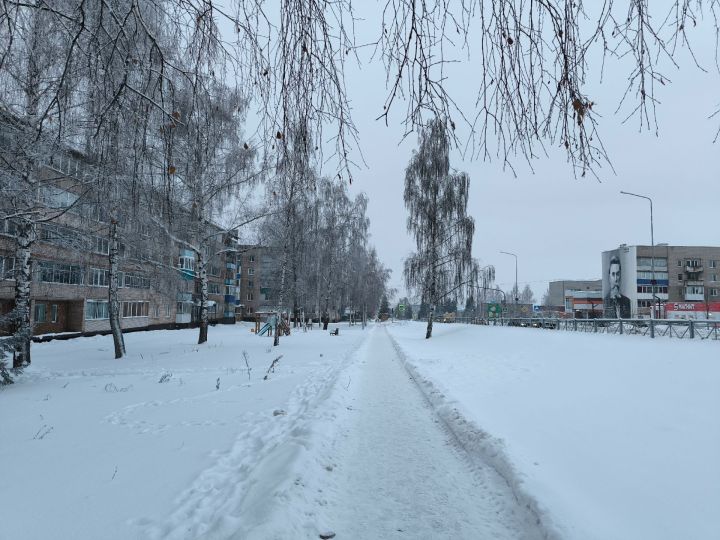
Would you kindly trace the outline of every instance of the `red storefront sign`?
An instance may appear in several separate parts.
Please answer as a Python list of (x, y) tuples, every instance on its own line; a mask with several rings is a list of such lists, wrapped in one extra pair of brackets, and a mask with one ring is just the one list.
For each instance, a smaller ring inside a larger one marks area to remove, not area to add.
[(667, 303), (665, 306), (666, 312), (704, 312), (708, 311), (715, 312), (720, 312), (720, 302), (712, 302), (708, 303), (702, 302), (675, 302), (671, 303)]

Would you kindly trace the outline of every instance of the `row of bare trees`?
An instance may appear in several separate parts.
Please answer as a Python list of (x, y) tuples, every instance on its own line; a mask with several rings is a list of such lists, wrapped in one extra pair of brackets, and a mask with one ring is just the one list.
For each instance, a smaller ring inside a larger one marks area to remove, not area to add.
[[(363, 46), (371, 45), (387, 69), (387, 99), (378, 116), (387, 120), (400, 101), (406, 104), (405, 125), (408, 133), (435, 117), (446, 124), (453, 139), (456, 127), (464, 125), (479, 156), (511, 162), (514, 155), (532, 159), (552, 145), (562, 148), (581, 175), (607, 159), (598, 128), (599, 109), (586, 88), (592, 61), (620, 60), (627, 69), (627, 92), (621, 105), (645, 127), (655, 125), (656, 88), (671, 81), (665, 70), (675, 67), (679, 48), (693, 46), (693, 30), (705, 17), (717, 32), (720, 0), (671, 0), (660, 8), (644, 0), (613, 1), (590, 5), (572, 0), (433, 0), (387, 0), (377, 15), (377, 35), (358, 42), (356, 6), (351, 0), (328, 2), (320, 0), (233, 0), (223, 4), (208, 0), (1, 0), (0, 5), (0, 112), (6, 120), (0, 150), (2, 221), (11, 220), (16, 246), (16, 326), (27, 331), (30, 318), (29, 286), (31, 253), (40, 224), (56, 220), (92, 191), (113, 192), (102, 185), (117, 187), (132, 203), (102, 198), (111, 221), (152, 217), (169, 236), (183, 241), (196, 253), (208, 251), (199, 226), (258, 178), (245, 168), (254, 155), (260, 154), (264, 165), (273, 151), (289, 152), (288, 133), (299, 125), (317, 144), (323, 163), (333, 156), (341, 179), (351, 179), (352, 153), (357, 137), (344, 78), (347, 61), (356, 61)], [(42, 172), (53, 158), (74, 147), (99, 164), (100, 175), (65, 177), (63, 189), (78, 196), (71, 201), (51, 191), (59, 180)], [(445, 83), (456, 58), (467, 54), (481, 66), (475, 107), (470, 111), (457, 104)], [(258, 148), (239, 146), (237, 123), (251, 102), (257, 106), (260, 124)], [(22, 338), (15, 348), (21, 365), (30, 362), (29, 339)], [(172, 210), (179, 199), (187, 213)], [(222, 169), (223, 187), (213, 183)], [(286, 211), (285, 228), (295, 219)]]
[(121, 258), (126, 257), (145, 269), (149, 264), (172, 275), (178, 258), (169, 246), (181, 245), (195, 254), (200, 288), (200, 342), (207, 340), (208, 312), (207, 263), (226, 249), (222, 236), (256, 217), (258, 210), (248, 207), (247, 198), (264, 171), (255, 165), (256, 152), (243, 141), (242, 125), (248, 102), (235, 80), (227, 77), (231, 63), (212, 18), (199, 15), (193, 2), (110, 0), (99, 2), (60, 0), (53, 2), (2, 2), (0, 13), (0, 216), (3, 228), (14, 240), (15, 308), (4, 320), (13, 328), (14, 367), (30, 364), (32, 253), (44, 223), (62, 222), (72, 239), (87, 237), (76, 246), (67, 238), (63, 246), (82, 251), (97, 234), (107, 238), (109, 257), (109, 317), (118, 358), (125, 352), (120, 325), (118, 279)]
[[(368, 313), (376, 313), (381, 296), (386, 290), (390, 273), (380, 262), (375, 251), (369, 244), (369, 220), (367, 216), (368, 198), (362, 194), (350, 198), (347, 184), (318, 175), (318, 153), (306, 126), (299, 122), (280, 142), (285, 148), (280, 154), (274, 181), (267, 186), (269, 216), (262, 225), (263, 237), (274, 251), (278, 260), (276, 275), (272, 276), (273, 288), (277, 292), (275, 300), (279, 307), (290, 306), (294, 319), (299, 320), (301, 312), (314, 317), (329, 316), (330, 312), (343, 313), (347, 308), (360, 313), (364, 322)], [(280, 339), (277, 333), (275, 345)]]
[[(240, 20), (209, 2), (106, 0), (99, 2), (60, 0), (50, 3), (4, 1), (0, 7), (0, 177), (2, 229), (14, 239), (15, 309), (3, 321), (15, 330), (11, 348), (16, 368), (30, 364), (32, 255), (44, 223), (63, 222), (72, 233), (59, 243), (81, 255), (95, 236), (107, 237), (109, 318), (118, 359), (126, 353), (121, 330), (118, 276), (131, 259), (140, 269), (152, 266), (171, 288), (177, 260), (173, 245), (193, 252), (200, 293), (200, 344), (208, 339), (208, 263), (233, 247), (223, 244), (226, 234), (269, 214), (283, 260), (278, 290), (297, 306), (313, 295), (316, 310), (348, 301), (372, 309), (377, 299), (366, 291), (381, 291), (388, 275), (367, 243), (366, 198), (349, 201), (344, 184), (319, 178), (310, 162), (319, 160), (323, 151), (309, 141), (320, 132), (316, 118), (323, 106), (312, 89), (302, 90), (311, 101), (298, 102), (300, 94), (285, 93), (293, 102), (271, 104), (267, 84), (258, 84), (255, 68), (268, 63), (256, 56), (261, 46), (249, 27), (241, 29)], [(278, 127), (270, 143), (249, 144), (241, 129), (252, 95), (266, 100), (262, 125)], [(233, 20), (245, 41), (231, 45), (223, 36), (218, 23)], [(301, 15), (289, 6), (282, 24), (300, 31)], [(263, 180), (268, 180), (269, 206), (258, 200), (256, 186)], [(301, 84), (306, 60), (298, 58), (301, 70), (288, 76), (288, 84)], [(269, 110), (283, 111), (281, 124)], [(363, 276), (363, 287), (349, 285)], [(292, 130), (286, 118), (293, 109)], [(85, 233), (85, 240), (78, 240), (77, 230)]]

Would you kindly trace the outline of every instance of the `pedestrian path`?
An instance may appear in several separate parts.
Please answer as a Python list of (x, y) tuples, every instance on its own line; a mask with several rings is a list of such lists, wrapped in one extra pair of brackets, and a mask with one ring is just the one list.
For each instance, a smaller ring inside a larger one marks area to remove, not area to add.
[(411, 538), (416, 539), (534, 539), (543, 537), (529, 512), (519, 506), (507, 484), (492, 468), (472, 465), (429, 405), (402, 364), (386, 331), (381, 327), (373, 331), (352, 379), (348, 380), (348, 415), (333, 443), (333, 470), (323, 491), (326, 504), (322, 522), (341, 539)]

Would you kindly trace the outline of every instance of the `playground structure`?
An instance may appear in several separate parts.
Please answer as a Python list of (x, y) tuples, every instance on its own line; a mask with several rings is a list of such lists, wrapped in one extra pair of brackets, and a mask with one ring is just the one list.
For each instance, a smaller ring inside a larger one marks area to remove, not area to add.
[[(281, 335), (290, 336), (290, 327), (288, 323), (286, 315), (284, 313), (280, 316), (279, 327), (278, 326), (278, 314), (273, 312), (264, 313), (262, 312), (257, 312), (255, 318), (255, 323), (254, 334), (261, 336), (267, 335), (271, 337), (275, 335), (276, 329), (280, 331)], [(264, 316), (266, 317), (264, 322), (260, 319)]]

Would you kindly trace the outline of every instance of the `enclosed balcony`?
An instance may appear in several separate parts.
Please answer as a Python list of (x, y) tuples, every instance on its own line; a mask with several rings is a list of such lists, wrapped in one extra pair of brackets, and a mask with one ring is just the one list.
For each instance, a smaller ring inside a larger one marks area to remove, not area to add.
[(684, 300), (689, 301), (704, 301), (704, 287), (700, 286), (686, 286), (684, 289)]

